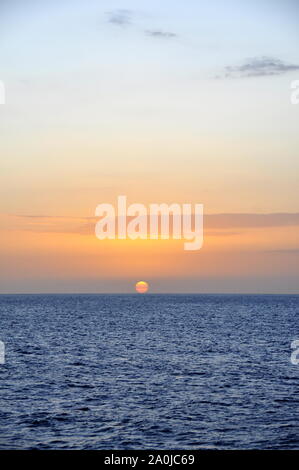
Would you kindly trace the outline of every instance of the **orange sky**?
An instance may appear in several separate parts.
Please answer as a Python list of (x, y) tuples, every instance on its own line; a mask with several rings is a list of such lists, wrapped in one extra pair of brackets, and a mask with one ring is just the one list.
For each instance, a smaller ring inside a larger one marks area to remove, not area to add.
[[(133, 292), (136, 280), (150, 281), (151, 292), (297, 292), (299, 279), (298, 194), (299, 105), (291, 105), (291, 82), (299, 78), (298, 49), (298, 4), (290, 0), (272, 2), (192, 2), (188, 9), (183, 1), (148, 2), (142, 8), (136, 0), (128, 0), (127, 14), (120, 23), (112, 21), (114, 8), (110, 0), (87, 2), (29, 2), (25, 9), (22, 2), (0, 2), (0, 62), (6, 100), (0, 107), (0, 229), (0, 292)], [(100, 203), (116, 204), (118, 195), (126, 195), (129, 203), (204, 204), (204, 246), (199, 252), (183, 252), (183, 241), (100, 241), (94, 236), (95, 210)]]
[(77, 292), (131, 292), (137, 279), (144, 279), (149, 281), (154, 292), (215, 292), (215, 285), (223, 292), (265, 292), (297, 292), (299, 247), (299, 216), (271, 215), (246, 215), (233, 215), (205, 216), (204, 247), (196, 252), (187, 252), (183, 250), (183, 240), (98, 240), (94, 234), (95, 219), (89, 220), (72, 218), (18, 217), (7, 216), (2, 218), (1, 254), (3, 262), (1, 266), (1, 291), (60, 292), (71, 291), (74, 285)]

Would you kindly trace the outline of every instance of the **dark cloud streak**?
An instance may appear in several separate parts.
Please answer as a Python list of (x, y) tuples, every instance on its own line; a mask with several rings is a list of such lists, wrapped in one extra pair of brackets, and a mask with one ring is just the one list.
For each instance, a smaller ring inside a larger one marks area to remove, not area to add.
[(131, 24), (132, 13), (130, 10), (124, 9), (121, 9), (113, 11), (107, 13), (108, 17), (108, 22), (118, 26), (126, 26), (130, 24)]
[(215, 78), (245, 78), (254, 77), (271, 76), (280, 75), (288, 72), (295, 71), (299, 70), (299, 65), (287, 63), (277, 58), (265, 56), (259, 57), (249, 58), (244, 64), (235, 66), (226, 66), (223, 73)]
[[(216, 235), (220, 236), (214, 230), (230, 230), (229, 235), (238, 235), (238, 229), (251, 228), (282, 227), (299, 227), (299, 213), (271, 213), (267, 214), (245, 213), (237, 213), (233, 214), (227, 213), (225, 214), (204, 214), (204, 229), (210, 231), (205, 234)], [(22, 228), (23, 230), (38, 231), (48, 231), (84, 234), (93, 234), (95, 223), (100, 218), (91, 216), (80, 217), (72, 216), (27, 215), (8, 215), (13, 219), (23, 219), (23, 223), (18, 223), (14, 228)], [(129, 222), (134, 217), (128, 217)]]
[[(118, 9), (116, 10), (110, 11), (106, 13), (108, 17), (108, 22), (114, 25), (123, 27), (127, 26), (132, 25), (132, 19), (134, 14), (131, 10), (127, 9)], [(166, 31), (159, 29), (149, 29), (144, 31), (145, 34), (150, 37), (157, 38), (168, 39), (173, 38), (178, 36), (174, 32)]]
[(151, 37), (158, 38), (172, 38), (177, 37), (177, 34), (171, 32), (159, 30), (147, 30), (146, 29), (145, 34)]

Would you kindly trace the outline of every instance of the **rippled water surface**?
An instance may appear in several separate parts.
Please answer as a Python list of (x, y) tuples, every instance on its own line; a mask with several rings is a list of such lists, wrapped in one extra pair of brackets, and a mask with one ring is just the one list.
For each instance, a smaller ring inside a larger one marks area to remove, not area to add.
[(0, 297), (0, 339), (6, 344), (6, 364), (0, 366), (0, 449), (130, 449), (271, 448), (290, 449), (299, 448), (298, 406), (299, 402), (298, 385), (299, 367), (290, 363), (291, 341), (299, 338), (299, 296), (159, 295), (31, 295), (5, 296)]

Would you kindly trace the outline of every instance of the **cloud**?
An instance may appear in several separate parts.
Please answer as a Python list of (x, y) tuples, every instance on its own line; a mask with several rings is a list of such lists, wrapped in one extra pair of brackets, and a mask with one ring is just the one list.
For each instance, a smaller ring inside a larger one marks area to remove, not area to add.
[(295, 249), (297, 248), (293, 249), (288, 249), (272, 250), (264, 250), (265, 253), (269, 253), (282, 254), (299, 254), (299, 249)]
[[(108, 18), (108, 22), (115, 25), (120, 26), (127, 26), (132, 24), (133, 11), (127, 9), (119, 9), (107, 12)], [(173, 38), (177, 36), (175, 33), (158, 29), (150, 29), (143, 32), (150, 37), (159, 38)]]
[(108, 15), (108, 22), (119, 26), (126, 26), (130, 24), (131, 22), (132, 13), (130, 10), (124, 9), (119, 9), (107, 13)]
[(176, 34), (172, 32), (165, 31), (159, 30), (146, 30), (145, 33), (146, 34), (149, 36), (156, 38), (172, 38), (177, 37), (177, 34)]
[[(227, 213), (225, 214), (204, 214), (204, 226), (206, 235), (215, 236), (234, 236), (239, 234), (239, 229), (249, 228), (284, 227), (299, 227), (299, 213), (271, 213), (267, 214), (245, 213), (235, 213), (233, 214)], [(90, 235), (94, 234), (95, 225), (99, 218), (92, 216), (84, 216), (80, 217), (72, 216), (27, 215), (5, 215), (6, 221), (3, 228), (14, 230), (22, 230), (40, 232), (75, 233), (85, 235)], [(133, 217), (128, 217), (129, 222)]]
[(244, 228), (275, 227), (299, 226), (299, 213), (270, 213), (266, 214), (246, 213), (238, 213), (232, 214), (226, 213), (228, 214), (208, 214), (204, 215), (204, 222), (206, 227), (211, 228), (221, 229)]
[(286, 63), (279, 59), (271, 57), (265, 56), (260, 57), (256, 57), (247, 59), (242, 65), (232, 66), (226, 66), (222, 74), (217, 76), (216, 78), (241, 78), (252, 77), (271, 76), (280, 75), (289, 72), (299, 70), (299, 65), (295, 64)]

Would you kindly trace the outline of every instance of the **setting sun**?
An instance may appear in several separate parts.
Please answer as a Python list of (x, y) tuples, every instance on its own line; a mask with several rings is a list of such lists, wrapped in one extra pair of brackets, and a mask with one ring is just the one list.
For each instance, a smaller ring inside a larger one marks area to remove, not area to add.
[(135, 286), (136, 291), (139, 293), (146, 293), (148, 291), (149, 287), (148, 283), (144, 281), (138, 281)]

